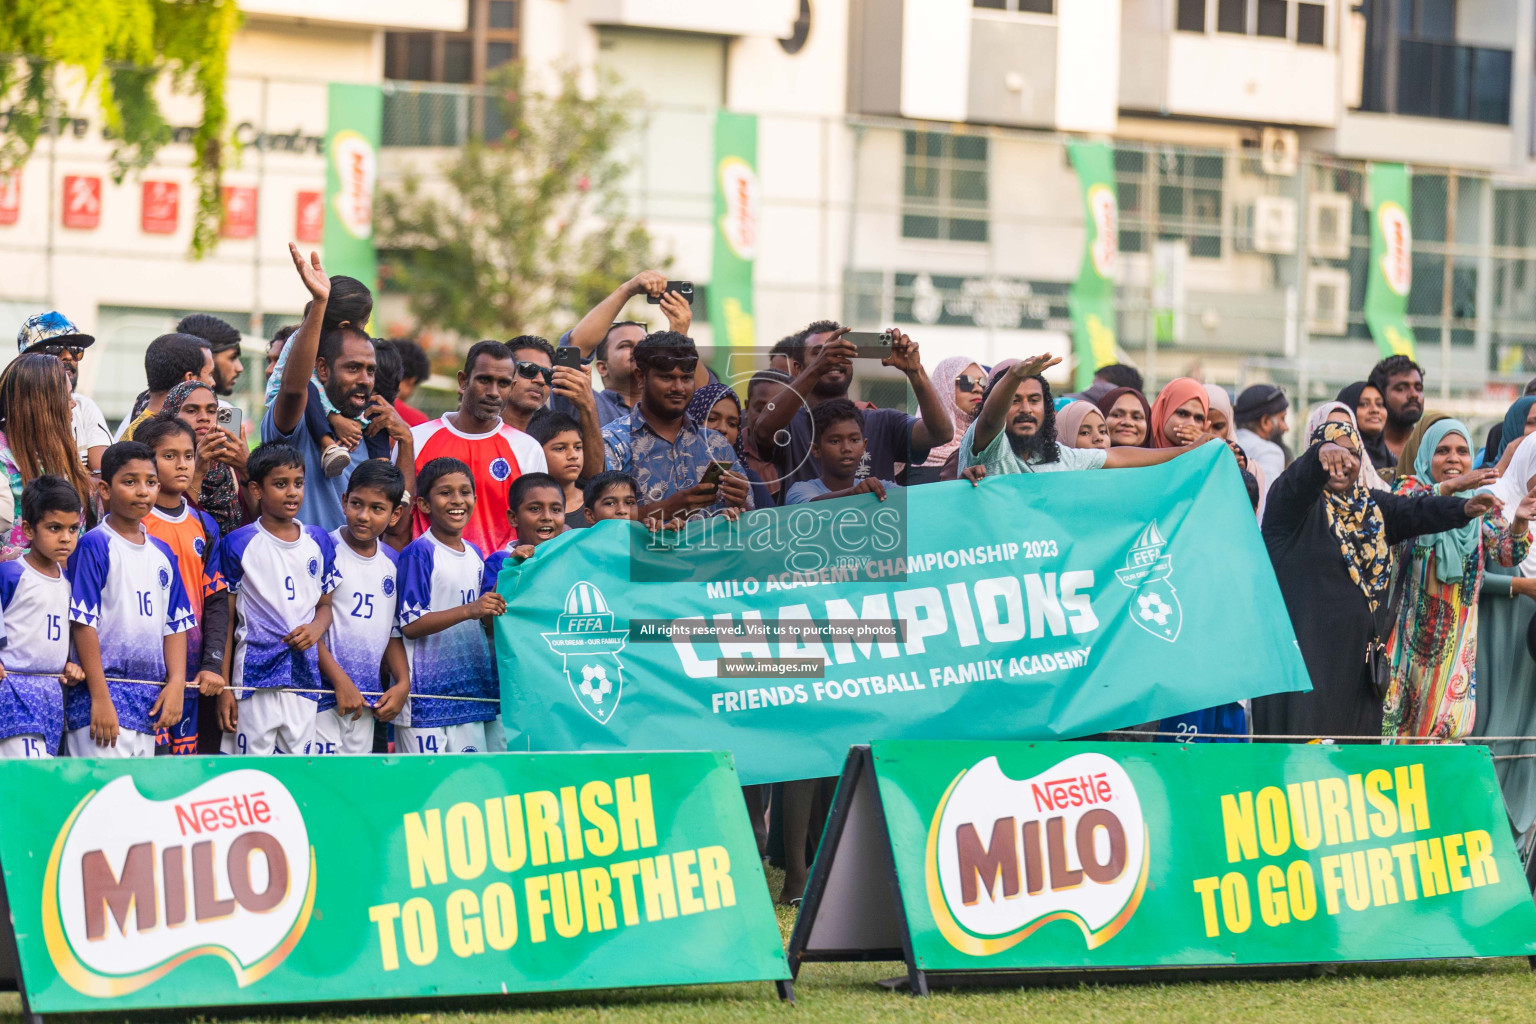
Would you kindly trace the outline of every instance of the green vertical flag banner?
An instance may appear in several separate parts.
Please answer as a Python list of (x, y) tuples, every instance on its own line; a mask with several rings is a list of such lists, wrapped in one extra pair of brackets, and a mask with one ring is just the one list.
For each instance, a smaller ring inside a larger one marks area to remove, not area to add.
[(707, 299), (719, 367), (724, 368), (728, 351), (751, 348), (755, 341), (753, 277), (759, 234), (760, 187), (756, 170), (758, 124), (756, 115), (720, 110), (715, 119), (715, 182), (713, 259)]
[(378, 86), (336, 83), (329, 85), (326, 143), (326, 195), (323, 240), (325, 266), (329, 273), (354, 277), (377, 289), (377, 259), (374, 234), (374, 196), (377, 180), (382, 128), (382, 91)]
[(463, 755), (435, 757), (65, 759), (0, 761), (0, 853), (8, 911), (0, 926), (14, 930), (24, 1004), (34, 1014), (434, 997), (783, 979), (787, 974), (781, 940), (734, 767), (722, 752), (584, 755)]
[(1383, 355), (1401, 354), (1415, 356), (1415, 340), (1411, 327), (1406, 323), (1407, 306), (1412, 280), (1412, 236), (1410, 216), (1410, 176), (1402, 163), (1372, 163), (1369, 172), (1369, 198), (1371, 206), (1371, 246), (1364, 314), (1369, 329)]
[(1091, 384), (1094, 372), (1098, 367), (1116, 362), (1115, 297), (1115, 277), (1118, 260), (1119, 210), (1114, 176), (1113, 149), (1105, 143), (1071, 143), (1068, 147), (1070, 159), (1077, 172), (1083, 191), (1086, 236), (1084, 253), (1079, 275), (1069, 291), (1069, 310), (1072, 321), (1075, 358), (1074, 383), (1079, 390)]

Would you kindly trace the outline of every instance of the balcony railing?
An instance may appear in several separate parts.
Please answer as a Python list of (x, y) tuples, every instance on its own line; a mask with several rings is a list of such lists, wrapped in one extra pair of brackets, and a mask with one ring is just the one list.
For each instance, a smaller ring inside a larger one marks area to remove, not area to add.
[(470, 137), (496, 139), (505, 133), (506, 126), (493, 92), (469, 86), (390, 81), (384, 83), (383, 100), (382, 145), (388, 147), (455, 147), (463, 145)]

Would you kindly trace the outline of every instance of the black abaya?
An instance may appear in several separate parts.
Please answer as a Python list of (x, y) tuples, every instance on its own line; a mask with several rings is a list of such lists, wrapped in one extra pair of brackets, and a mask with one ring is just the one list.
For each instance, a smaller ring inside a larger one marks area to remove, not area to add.
[[(1384, 593), (1374, 619), (1363, 591), (1350, 576), (1340, 545), (1328, 523), (1324, 496), (1328, 475), (1317, 456), (1320, 445), (1314, 445), (1286, 470), (1269, 489), (1262, 532), (1314, 690), (1256, 697), (1252, 704), (1254, 733), (1320, 736), (1379, 736), (1382, 729), (1382, 702), (1373, 691), (1366, 672), (1365, 651), (1372, 636), (1389, 634), (1389, 611)], [(1389, 547), (1413, 537), (1463, 526), (1468, 522), (1462, 498), (1429, 496), (1401, 497), (1382, 491), (1371, 492), (1382, 513)]]

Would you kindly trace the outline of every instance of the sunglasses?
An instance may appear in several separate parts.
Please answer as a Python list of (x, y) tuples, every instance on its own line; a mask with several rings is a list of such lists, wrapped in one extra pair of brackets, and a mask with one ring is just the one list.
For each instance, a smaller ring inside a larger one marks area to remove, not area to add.
[(515, 368), (518, 376), (528, 380), (532, 380), (542, 377), (543, 382), (547, 385), (552, 383), (553, 369), (530, 361), (516, 361)]
[(979, 377), (974, 377), (967, 375), (959, 375), (956, 379), (955, 384), (958, 389), (963, 392), (969, 393), (978, 389), (983, 385), (983, 380)]
[(663, 357), (653, 357), (647, 361), (645, 369), (660, 373), (669, 373), (677, 371), (692, 373), (696, 371), (697, 365), (697, 358), (678, 359)]
[(80, 346), (55, 345), (42, 345), (34, 351), (60, 358), (67, 353), (72, 360), (79, 361), (83, 356), (84, 348)]

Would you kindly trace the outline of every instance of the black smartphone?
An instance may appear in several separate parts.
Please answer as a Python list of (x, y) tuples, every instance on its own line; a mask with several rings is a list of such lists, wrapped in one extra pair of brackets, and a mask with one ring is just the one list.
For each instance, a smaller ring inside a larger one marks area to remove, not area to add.
[(582, 369), (583, 359), (580, 349), (573, 345), (556, 347), (552, 364), (557, 367), (563, 366), (578, 370)]
[[(665, 291), (678, 293), (691, 307), (693, 300), (694, 290), (693, 283), (689, 281), (670, 281), (666, 282)], [(653, 304), (659, 304), (661, 296), (657, 295), (647, 295), (647, 302)]]
[(711, 461), (701, 477), (700, 484), (713, 484), (718, 486), (723, 474), (731, 469), (731, 463), (720, 461)]
[(858, 357), (867, 358), (882, 359), (890, 355), (891, 346), (893, 338), (890, 332), (849, 331), (842, 339), (852, 343), (858, 348)]

